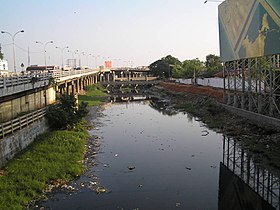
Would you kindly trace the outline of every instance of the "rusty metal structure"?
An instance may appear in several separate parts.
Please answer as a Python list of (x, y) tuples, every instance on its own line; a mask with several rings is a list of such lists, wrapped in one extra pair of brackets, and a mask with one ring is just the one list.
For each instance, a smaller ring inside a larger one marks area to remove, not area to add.
[(228, 61), (224, 63), (224, 89), (225, 93), (224, 101), (226, 104), (253, 112), (278, 118), (280, 118), (280, 55), (273, 55), (271, 56), (266, 56), (257, 58), (239, 59), (241, 60)]

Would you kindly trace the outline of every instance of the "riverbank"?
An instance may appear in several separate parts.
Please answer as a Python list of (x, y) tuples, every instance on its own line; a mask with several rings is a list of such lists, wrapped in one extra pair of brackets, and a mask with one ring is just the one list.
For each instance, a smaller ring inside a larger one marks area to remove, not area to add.
[[(12, 159), (3, 170), (0, 171), (0, 209), (22, 209), (35, 207), (33, 201), (46, 199), (46, 193), (50, 192), (55, 188), (59, 187), (64, 188), (69, 191), (71, 187), (66, 184), (70, 180), (84, 173), (86, 166), (86, 161), (84, 161), (88, 147), (89, 134), (84, 127), (84, 123), (79, 123), (74, 130), (69, 130), (51, 131), (37, 137), (34, 142)], [(88, 88), (87, 92), (83, 95), (79, 96), (79, 102), (87, 102), (91, 106), (96, 106), (102, 104), (107, 98), (105, 94), (99, 86), (93, 86)]]
[(23, 151), (19, 155), (15, 156), (1, 172), (0, 177), (0, 203), (1, 209), (22, 209), (27, 207), (27, 206), (32, 200), (45, 198), (43, 193), (51, 191), (54, 187), (63, 185), (72, 178), (77, 176), (85, 170), (82, 162), (84, 151), (84, 146), (88, 137), (87, 131), (81, 129), (78, 131), (54, 131), (46, 133), (37, 137), (35, 141)]
[(222, 96), (223, 90), (197, 86), (177, 84), (175, 83), (163, 83), (159, 91), (160, 93), (169, 97), (176, 108), (192, 114), (203, 122), (204, 122), (206, 126), (216, 131), (235, 138), (239, 144), (242, 144), (244, 148), (250, 152), (255, 160), (261, 164), (268, 165), (280, 169), (280, 143), (278, 140), (280, 137), (280, 133), (276, 130), (270, 127), (265, 128), (255, 124), (246, 119), (232, 114), (227, 111), (216, 102), (222, 101)]

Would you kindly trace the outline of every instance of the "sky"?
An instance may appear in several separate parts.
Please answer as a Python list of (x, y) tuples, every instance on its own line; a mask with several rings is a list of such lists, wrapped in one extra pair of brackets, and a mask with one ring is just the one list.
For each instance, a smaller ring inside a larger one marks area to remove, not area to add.
[[(35, 42), (37, 41), (45, 43), (51, 40), (55, 43), (46, 45), (46, 59), (47, 65), (62, 65), (62, 53), (57, 47), (63, 48), (68, 46), (70, 51), (78, 50), (78, 54), (73, 54), (65, 49), (63, 55), (63, 64), (73, 56), (77, 59), (81, 58), (82, 66), (96, 67), (103, 64), (104, 60), (112, 60), (113, 66), (146, 66), (159, 59), (168, 55), (176, 57), (181, 61), (198, 58), (204, 61), (207, 54), (219, 54), (218, 13), (218, 3), (210, 2), (204, 4), (204, 0), (78, 0), (0, 0), (1, 7), (0, 30), (14, 34), (21, 29), (25, 32), (15, 35), (16, 68), (19, 69), (22, 62), (26, 68), (28, 64), (28, 48), (29, 50), (30, 65), (44, 65), (44, 46)], [(5, 58), (9, 63), (9, 69), (13, 69), (13, 52), (12, 39), (8, 34), (0, 33), (0, 41)]]

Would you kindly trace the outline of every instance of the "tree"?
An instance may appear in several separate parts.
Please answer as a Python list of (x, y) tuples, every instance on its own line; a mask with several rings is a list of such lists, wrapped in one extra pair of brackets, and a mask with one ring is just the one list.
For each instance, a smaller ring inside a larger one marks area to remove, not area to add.
[(216, 73), (222, 70), (223, 68), (223, 66), (220, 60), (220, 57), (213, 54), (210, 54), (206, 56), (206, 60), (205, 65), (206, 69), (204, 73), (204, 76), (207, 77), (212, 76)]
[(151, 64), (150, 63), (149, 69), (150, 67), (150, 73), (154, 76), (162, 77), (166, 77), (168, 75), (169, 67), (168, 63), (165, 61), (161, 59), (156, 61)]
[(193, 75), (199, 76), (201, 71), (202, 71), (203, 67), (203, 62), (198, 59), (193, 59), (191, 60), (185, 60), (182, 64), (181, 68), (177, 70), (176, 75), (176, 77), (181, 78), (191, 78), (195, 76)]
[(155, 76), (163, 77), (168, 78), (172, 76), (173, 72), (177, 67), (181, 65), (181, 62), (176, 58), (170, 55), (167, 56), (162, 58), (152, 63), (149, 67), (151, 71), (151, 74)]
[(59, 98), (58, 103), (58, 104), (50, 106), (47, 111), (46, 116), (46, 117), (51, 128), (58, 129), (65, 129), (69, 127), (72, 127), (80, 121), (88, 112), (86, 108), (87, 104), (83, 102), (77, 108), (76, 100), (75, 96), (73, 94), (67, 95), (69, 94), (64, 94)]

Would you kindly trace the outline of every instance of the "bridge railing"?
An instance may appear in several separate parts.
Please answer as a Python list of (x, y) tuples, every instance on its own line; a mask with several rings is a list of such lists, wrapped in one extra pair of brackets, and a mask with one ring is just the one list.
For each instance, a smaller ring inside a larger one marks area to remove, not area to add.
[(36, 121), (38, 121), (44, 117), (46, 112), (46, 108), (43, 108), (25, 115), (4, 123), (0, 124), (0, 139), (10, 134), (12, 134), (16, 131), (20, 130), (35, 122)]
[(18, 76), (4, 77), (0, 77), (0, 88), (6, 88), (14, 86), (23, 85), (37, 82), (42, 81), (49, 80), (50, 76), (49, 74), (33, 74), (35, 75), (27, 74), (29, 75)]

